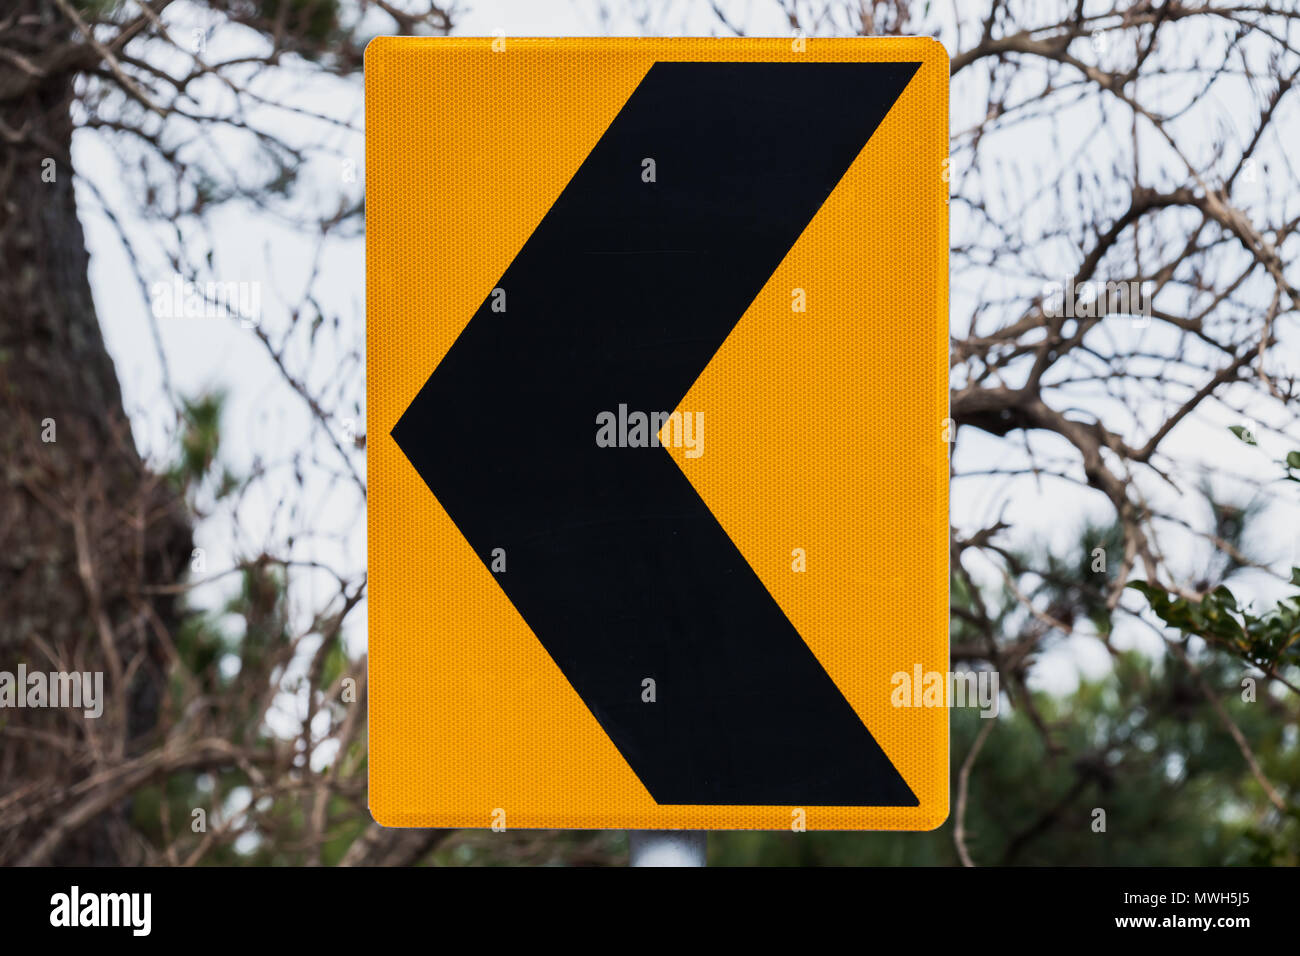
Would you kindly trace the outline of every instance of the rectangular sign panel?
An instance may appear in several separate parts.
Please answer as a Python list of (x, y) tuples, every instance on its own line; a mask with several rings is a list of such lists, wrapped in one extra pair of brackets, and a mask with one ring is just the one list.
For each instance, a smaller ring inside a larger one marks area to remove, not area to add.
[(947, 54), (930, 39), (381, 39), (366, 49), (370, 808), (381, 825), (437, 827), (931, 829), (946, 819), (948, 803), (948, 717), (942, 696), (921, 692), (948, 672)]

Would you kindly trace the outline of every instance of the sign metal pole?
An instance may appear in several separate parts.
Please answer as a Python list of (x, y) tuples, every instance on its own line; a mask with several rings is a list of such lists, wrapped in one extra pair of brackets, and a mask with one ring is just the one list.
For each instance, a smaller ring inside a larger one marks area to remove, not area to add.
[(707, 831), (693, 830), (632, 830), (628, 832), (629, 844), (629, 865), (633, 867), (702, 867), (706, 866)]

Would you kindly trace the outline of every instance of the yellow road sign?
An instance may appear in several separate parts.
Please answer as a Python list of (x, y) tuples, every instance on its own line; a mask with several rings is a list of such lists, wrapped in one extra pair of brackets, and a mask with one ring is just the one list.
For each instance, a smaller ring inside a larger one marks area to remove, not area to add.
[(370, 808), (381, 825), (452, 827), (930, 829), (948, 815), (948, 715), (943, 705), (900, 684), (948, 671), (947, 362), (947, 54), (930, 39), (382, 39), (366, 49)]

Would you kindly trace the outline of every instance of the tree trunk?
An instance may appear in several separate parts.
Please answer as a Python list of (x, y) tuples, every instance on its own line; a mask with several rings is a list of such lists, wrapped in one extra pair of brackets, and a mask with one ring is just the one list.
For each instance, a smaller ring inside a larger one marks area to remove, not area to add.
[[(86, 55), (49, 0), (24, 0), (6, 5), (0, 45), (38, 65), (43, 77), (0, 60), (0, 429), (0, 672), (103, 671), (103, 716), (91, 720), (74, 708), (0, 709), (0, 810), (26, 812), (0, 829), (0, 863), (20, 859), (77, 799), (67, 791), (81, 779), (111, 769), (149, 743), (158, 724), (165, 681), (162, 636), (174, 627), (173, 598), (157, 598), (151, 589), (178, 581), (192, 548), (188, 519), (177, 494), (142, 462), (134, 445), (114, 369), (100, 332), (87, 275), (88, 257), (78, 216), (70, 156), (75, 67)], [(131, 808), (125, 801), (71, 833), (43, 862), (92, 865), (134, 862), (141, 853), (127, 820)], [(51, 32), (61, 35), (62, 55), (50, 46)]]

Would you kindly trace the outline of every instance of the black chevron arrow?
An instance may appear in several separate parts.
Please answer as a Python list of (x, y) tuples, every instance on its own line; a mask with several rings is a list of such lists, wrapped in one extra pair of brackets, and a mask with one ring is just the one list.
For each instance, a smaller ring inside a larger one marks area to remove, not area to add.
[[(497, 284), (505, 292), (504, 313), (489, 295), (397, 424), (391, 434), (470, 544), (487, 563), (494, 548), (505, 548), (507, 564), (497, 581), (652, 796), (660, 804), (916, 806), (917, 799), (665, 449), (597, 447), (597, 414), (606, 410), (673, 411), (903, 91), (919, 63), (659, 63), (652, 67)], [(642, 702), (643, 679), (656, 680), (656, 702)], [(655, 182), (642, 181), (645, 158), (655, 161)], [(509, 196), (483, 196), (486, 210)]]

